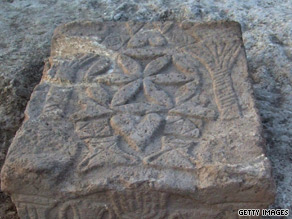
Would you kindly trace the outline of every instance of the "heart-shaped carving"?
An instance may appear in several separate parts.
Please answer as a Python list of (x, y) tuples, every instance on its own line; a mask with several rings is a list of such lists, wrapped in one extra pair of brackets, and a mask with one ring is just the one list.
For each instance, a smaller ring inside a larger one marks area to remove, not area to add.
[(150, 113), (145, 116), (141, 121), (141, 116), (137, 116), (126, 114), (118, 115), (111, 117), (111, 125), (116, 132), (120, 135), (123, 136), (126, 141), (134, 150), (139, 151), (143, 151), (153, 135), (158, 129), (161, 125), (162, 119), (158, 114), (154, 113)]

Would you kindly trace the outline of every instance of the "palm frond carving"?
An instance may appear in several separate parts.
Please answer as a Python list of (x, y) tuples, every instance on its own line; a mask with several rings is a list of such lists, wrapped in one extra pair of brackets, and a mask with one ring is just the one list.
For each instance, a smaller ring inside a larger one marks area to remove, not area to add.
[(215, 36), (208, 33), (211, 30), (201, 25), (196, 25), (190, 28), (192, 34), (199, 42), (189, 47), (185, 47), (184, 51), (192, 55), (193, 57), (201, 62), (209, 72), (212, 80), (215, 99), (222, 120), (234, 119), (235, 118), (240, 117), (241, 113), (237, 97), (235, 93), (231, 76), (232, 68), (242, 50), (242, 45), (240, 37), (237, 32), (232, 31), (232, 29), (228, 30), (229, 26), (227, 27), (219, 22), (211, 25), (215, 25), (217, 35)]

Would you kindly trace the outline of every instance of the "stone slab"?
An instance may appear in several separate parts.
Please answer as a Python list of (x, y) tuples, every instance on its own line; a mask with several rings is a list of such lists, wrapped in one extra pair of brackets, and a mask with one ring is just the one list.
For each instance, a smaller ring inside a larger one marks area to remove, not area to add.
[(239, 24), (234, 22), (193, 23), (189, 21), (140, 23), (136, 22), (89, 22), (85, 21), (66, 24), (56, 28), (52, 41), (51, 56), (45, 67), (41, 83), (35, 88), (25, 113), (26, 119), (13, 141), (1, 174), (2, 189), (11, 194), (21, 218), (227, 218), (236, 218), (238, 208), (266, 208), (274, 199), (274, 184), (272, 180), (270, 164), (264, 153), (264, 140), (261, 135), (262, 127), (255, 105), (247, 68), (246, 58)]

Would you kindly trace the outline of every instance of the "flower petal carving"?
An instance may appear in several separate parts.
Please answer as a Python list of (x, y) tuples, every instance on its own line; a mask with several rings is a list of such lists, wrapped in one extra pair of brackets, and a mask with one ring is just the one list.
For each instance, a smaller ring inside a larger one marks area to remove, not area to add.
[(186, 54), (187, 53), (179, 53), (181, 54), (177, 54), (173, 55), (173, 62), (176, 68), (180, 71), (186, 74), (193, 74), (198, 72), (198, 68), (197, 66), (199, 65), (198, 61), (191, 56)]
[(162, 46), (167, 44), (167, 42), (165, 38), (158, 32), (154, 32), (150, 35), (149, 40), (149, 44), (154, 47)]
[(172, 115), (182, 115), (196, 118), (200, 118), (210, 120), (215, 120), (216, 118), (216, 114), (214, 110), (204, 107), (200, 105), (196, 105), (196, 104), (191, 102), (187, 102), (175, 108), (170, 110), (169, 113)]
[(186, 33), (185, 31), (180, 28), (175, 28), (169, 33), (167, 33), (169, 40), (170, 41), (177, 45), (187, 45), (195, 43), (196, 40), (191, 36)]
[(93, 100), (102, 105), (108, 105), (110, 101), (110, 97), (107, 91), (102, 85), (99, 84), (95, 87), (88, 87), (86, 90), (86, 92), (89, 98), (93, 99)]
[(121, 88), (114, 94), (111, 104), (112, 106), (116, 106), (124, 104), (134, 96), (138, 91), (141, 86), (142, 82), (141, 78), (126, 85)]
[(138, 48), (146, 46), (148, 43), (148, 37), (146, 33), (143, 32), (139, 32), (131, 38), (128, 43), (128, 47), (131, 48)]
[(140, 48), (148, 45), (149, 42), (150, 46), (156, 47), (165, 45), (167, 42), (165, 38), (157, 31), (140, 31), (129, 40), (128, 47), (131, 48)]
[(175, 93), (175, 102), (177, 105), (182, 103), (186, 101), (192, 97), (192, 96), (196, 94), (198, 83), (197, 81), (192, 81), (188, 83), (179, 88)]
[(65, 82), (74, 83), (79, 82), (84, 79), (84, 75), (85, 77), (88, 73), (87, 72), (90, 67), (95, 66), (95, 62), (99, 62), (100, 58), (105, 60), (105, 58), (95, 54), (86, 54), (88, 55), (84, 55), (81, 57), (77, 58), (70, 61), (66, 61), (61, 64), (60, 65), (57, 69), (55, 77), (55, 80), (62, 81), (60, 82)]
[(170, 72), (172, 73), (162, 74), (161, 74), (149, 77), (151, 80), (155, 81), (156, 84), (170, 85), (174, 85), (182, 83), (185, 83), (193, 79), (183, 74), (174, 72)]
[(92, 66), (90, 66), (86, 73), (85, 77), (87, 81), (91, 81), (94, 77), (100, 74), (104, 73), (108, 70), (110, 66), (110, 62), (109, 59), (105, 58), (106, 57), (101, 57), (100, 59), (95, 62)]
[(162, 56), (164, 57), (160, 57), (152, 61), (146, 66), (144, 71), (144, 75), (147, 76), (153, 75), (158, 73), (165, 67), (170, 63), (171, 57), (169, 56)]
[(168, 134), (174, 136), (179, 135), (177, 136), (185, 137), (198, 138), (200, 134), (200, 132), (196, 125), (189, 120), (187, 119), (185, 119), (179, 116), (168, 116), (166, 119), (166, 123), (164, 131), (165, 134)]
[(168, 94), (163, 91), (164, 90), (159, 90), (155, 85), (154, 83), (147, 79), (144, 79), (144, 84), (143, 82), (144, 88), (144, 92), (146, 97), (148, 101), (155, 104), (164, 106), (168, 107), (172, 107), (173, 105), (172, 101), (168, 95)]
[(122, 54), (120, 55), (119, 56), (117, 61), (119, 65), (122, 69), (123, 69), (124, 73), (129, 75), (133, 75), (137, 77), (139, 77), (140, 76), (142, 72), (140, 64), (136, 61), (128, 56)]
[(126, 84), (136, 79), (136, 77), (132, 75), (127, 75), (119, 73), (113, 73), (111, 74), (105, 75), (102, 77), (98, 78), (97, 82), (109, 85), (119, 85)]
[(147, 47), (147, 49), (143, 48), (138, 48), (132, 49), (134, 48), (125, 49), (123, 53), (133, 58), (140, 59), (149, 59), (149, 58), (153, 59), (167, 54), (167, 50), (162, 47), (161, 48), (153, 47)]

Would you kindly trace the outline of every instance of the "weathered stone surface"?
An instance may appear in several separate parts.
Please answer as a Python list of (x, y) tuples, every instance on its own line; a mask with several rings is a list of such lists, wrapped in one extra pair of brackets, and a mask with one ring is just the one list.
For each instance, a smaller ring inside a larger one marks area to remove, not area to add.
[(274, 199), (274, 186), (270, 171), (270, 165), (263, 151), (264, 142), (261, 136), (261, 126), (253, 98), (248, 76), (245, 54), (242, 44), (240, 26), (234, 22), (193, 23), (185, 21), (181, 23), (167, 22), (138, 23), (108, 22), (75, 22), (61, 26), (55, 31), (50, 59), (46, 66), (41, 82), (34, 91), (26, 111), (26, 119), (11, 145), (1, 176), (3, 190), (10, 193), (18, 209), (20, 217), (55, 218), (173, 218), (235, 217), (237, 208), (256, 208), (267, 207)]

